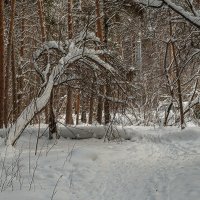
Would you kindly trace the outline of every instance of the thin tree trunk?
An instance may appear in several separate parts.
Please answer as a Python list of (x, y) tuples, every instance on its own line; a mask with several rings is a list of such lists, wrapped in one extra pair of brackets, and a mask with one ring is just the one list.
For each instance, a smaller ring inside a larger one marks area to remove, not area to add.
[[(17, 97), (17, 115), (18, 117), (21, 112), (22, 108), (22, 98), (23, 82), (21, 66), (19, 66), (18, 69), (17, 87), (18, 92)], [(24, 56), (24, 44), (25, 28), (25, 16), (24, 18), (25, 12), (25, 4), (24, 6), (25, 0), (23, 0), (22, 11), (22, 13), (23, 17), (22, 15), (21, 30), (21, 34), (20, 51), (20, 65), (23, 63), (21, 63)]]
[[(66, 118), (65, 120), (66, 124), (73, 124), (73, 120), (72, 116), (73, 112), (73, 91), (71, 87), (68, 87), (67, 97), (66, 112)], [(73, 25), (72, 12), (72, 8), (73, 4), (72, 0), (68, 0), (68, 5), (67, 3), (68, 9), (68, 14), (67, 12), (68, 18), (68, 39), (72, 39), (73, 35)]]
[[(181, 85), (180, 74), (180, 70), (176, 56), (175, 46), (173, 42), (171, 40), (171, 43), (172, 53), (175, 65), (176, 75), (177, 83), (178, 95), (179, 107), (180, 115), (180, 119), (181, 129), (184, 129), (185, 128), (184, 123), (184, 113), (183, 108), (182, 93)], [(171, 20), (170, 23), (170, 36), (172, 36), (173, 30)]]
[(90, 98), (89, 109), (89, 118), (88, 123), (91, 124), (92, 124), (93, 120), (94, 108), (94, 94), (95, 86), (96, 78), (95, 77), (93, 78), (92, 89)]
[(59, 137), (57, 129), (57, 125), (54, 111), (53, 107), (54, 93), (54, 89), (52, 89), (49, 103), (49, 114), (50, 112), (49, 119), (49, 139), (53, 139), (53, 134), (57, 134), (56, 135), (57, 140)]
[[(44, 14), (43, 4), (43, 0), (38, 0), (37, 3), (38, 8), (38, 12), (40, 24), (41, 31), (42, 43), (44, 43), (45, 42), (47, 37), (46, 36), (46, 28)], [(49, 111), (48, 106), (46, 106), (44, 111), (45, 113), (45, 123), (48, 124), (49, 120), (49, 113), (50, 115)], [(46, 60), (47, 62), (47, 57)]]
[[(103, 0), (103, 4), (104, 16), (104, 44), (107, 49), (108, 46), (108, 19), (106, 11), (107, 11), (106, 8), (106, 0)], [(104, 102), (104, 116), (105, 124), (111, 123), (110, 122), (110, 100), (107, 98), (106, 98)], [(110, 79), (109, 77), (106, 77), (106, 83), (105, 90), (106, 90), (105, 92), (107, 97), (109, 97), (111, 96)]]
[(178, 64), (176, 57), (175, 51), (175, 47), (173, 43), (172, 44), (173, 50), (174, 62), (175, 60), (176, 73), (178, 92), (179, 107), (180, 113), (180, 119), (181, 129), (184, 129), (185, 128), (184, 123), (184, 115), (183, 106), (182, 95), (181, 82), (180, 77), (180, 73), (178, 72), (180, 72)]
[(73, 103), (72, 96), (73, 92), (71, 87), (69, 85), (68, 90), (67, 99), (66, 112), (66, 116), (65, 123), (68, 124), (73, 124), (72, 111), (74, 110), (72, 109)]
[(76, 125), (80, 124), (79, 123), (79, 119), (80, 107), (80, 91), (78, 91), (76, 105)]
[[(100, 9), (100, 0), (95, 0), (95, 4), (96, 10), (95, 8), (97, 20), (96, 21), (96, 36), (99, 37), (100, 41), (103, 42), (103, 33), (102, 33), (103, 31), (101, 22)], [(103, 99), (101, 95), (105, 94), (104, 93), (104, 87), (102, 84), (99, 88), (99, 92), (100, 96), (98, 98), (97, 115), (97, 122), (100, 124), (102, 124), (103, 106)]]
[(100, 95), (98, 98), (98, 102), (97, 115), (97, 122), (100, 124), (102, 124), (102, 120), (103, 110), (103, 97), (102, 97), (104, 94), (104, 85), (100, 85), (99, 87), (99, 91)]
[(86, 102), (83, 94), (81, 94), (81, 121), (82, 123), (86, 123), (87, 122), (86, 113)]
[(13, 122), (16, 121), (17, 117), (17, 97), (16, 82), (16, 76), (15, 61), (15, 56), (14, 45), (14, 41), (13, 39), (12, 46), (11, 60), (11, 64), (12, 78), (12, 101), (13, 107), (12, 111), (13, 117)]
[[(104, 116), (105, 120), (105, 124), (109, 124), (110, 122), (110, 100), (107, 98), (106, 98), (104, 104), (104, 112), (105, 112)], [(111, 92), (110, 84), (110, 80), (107, 78), (106, 82), (107, 80), (106, 89), (106, 97), (111, 97), (110, 96)]]
[(40, 23), (41, 32), (42, 40), (43, 44), (46, 40), (46, 29), (44, 15), (43, 4), (43, 0), (38, 0), (37, 3), (38, 8), (38, 12)]
[(4, 122), (3, 124), (4, 118), (3, 120), (4, 108), (4, 74), (5, 76), (4, 67), (4, 1), (2, 0), (0, 2), (0, 128), (4, 128), (3, 127)]
[(5, 127), (9, 126), (8, 125), (8, 117), (9, 97), (8, 93), (9, 87), (9, 78), (10, 80), (9, 72), (11, 68), (12, 61), (12, 47), (13, 43), (14, 27), (15, 9), (16, 0), (12, 0), (11, 3), (10, 23), (10, 24), (8, 36), (7, 54), (6, 74), (5, 81), (5, 91), (4, 108), (4, 119)]

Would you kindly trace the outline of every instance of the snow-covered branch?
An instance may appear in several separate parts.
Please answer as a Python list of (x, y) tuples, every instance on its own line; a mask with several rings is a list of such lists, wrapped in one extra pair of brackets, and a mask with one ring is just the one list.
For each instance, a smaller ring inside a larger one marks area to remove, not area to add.
[(190, 0), (189, 10), (191, 10), (191, 12), (187, 11), (184, 7), (180, 5), (182, 1), (180, 1), (179, 5), (178, 5), (171, 0), (132, 0), (140, 4), (151, 7), (159, 8), (163, 6), (163, 5), (167, 5), (168, 6), (174, 11), (180, 15), (192, 24), (198, 28), (200, 28), (200, 13), (196, 10), (195, 10), (193, 5), (191, 1)]
[[(52, 41), (44, 44), (41, 48), (37, 50), (33, 56), (35, 63), (37, 60), (46, 50), (52, 49), (56, 49), (62, 52), (64, 56), (59, 60), (57, 65), (50, 71), (50, 66), (47, 65), (47, 67), (44, 71), (40, 71), (38, 65), (36, 69), (39, 71), (43, 78), (44, 82), (41, 87), (43, 88), (41, 95), (32, 100), (32, 101), (24, 110), (13, 125), (9, 129), (9, 133), (7, 143), (13, 145), (20, 136), (23, 131), (36, 114), (44, 108), (48, 102), (53, 86), (59, 83), (59, 79), (60, 80), (67, 69), (69, 65), (77, 61), (87, 60), (94, 65), (88, 66), (95, 70), (96, 70), (98, 66), (103, 68), (108, 71), (112, 73), (115, 71), (114, 68), (100, 58), (99, 54), (102, 54), (102, 52), (94, 49), (90, 49), (83, 46), (72, 41), (69, 42), (68, 48), (64, 48), (63, 43), (53, 42)], [(90, 34), (89, 37), (91, 39), (96, 40), (95, 35)], [(79, 37), (79, 43), (82, 41)]]

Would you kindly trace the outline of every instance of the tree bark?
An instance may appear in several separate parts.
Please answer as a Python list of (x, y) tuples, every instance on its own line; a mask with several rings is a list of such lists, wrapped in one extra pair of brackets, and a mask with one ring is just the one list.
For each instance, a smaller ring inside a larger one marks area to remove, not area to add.
[(25, 0), (23, 0), (22, 11), (21, 10), (22, 14), (21, 30), (21, 34), (20, 51), (19, 49), (20, 53), (20, 65), (19, 65), (17, 73), (18, 73), (17, 84), (17, 93), (18, 91), (17, 98), (17, 115), (18, 117), (21, 112), (22, 108), (22, 99), (23, 83), (22, 71), (21, 68), (22, 62), (24, 55), (24, 44), (25, 28)]
[(5, 83), (5, 91), (4, 108), (4, 119), (5, 127), (9, 126), (8, 125), (8, 117), (9, 99), (9, 94), (8, 96), (9, 88), (9, 78), (10, 80), (9, 72), (11, 68), (12, 70), (12, 48), (13, 44), (14, 26), (15, 10), (16, 4), (16, 0), (12, 0), (11, 3), (10, 23), (10, 24), (8, 36), (7, 54), (6, 72)]
[(14, 48), (15, 50), (14, 43), (14, 39), (12, 42), (12, 48), (11, 59), (11, 63), (12, 79), (12, 103), (13, 108), (12, 110), (13, 120), (12, 120), (13, 122), (16, 121), (17, 117), (17, 96), (16, 83), (17, 85), (16, 80), (16, 75), (15, 60), (15, 53)]
[[(101, 19), (100, 10), (100, 0), (95, 0), (95, 4), (96, 10), (95, 8), (97, 20), (96, 21), (96, 35), (100, 40), (102, 44), (103, 41), (103, 32)], [(102, 124), (103, 106), (103, 99), (101, 95), (105, 94), (104, 93), (104, 87), (102, 84), (99, 88), (99, 92), (100, 96), (98, 98), (97, 115), (97, 122), (100, 124)]]
[[(38, 11), (39, 18), (41, 33), (42, 44), (43, 43), (45, 42), (47, 37), (46, 36), (46, 29), (45, 20), (44, 13), (43, 4), (43, 0), (39, 0), (37, 1)], [(45, 123), (48, 124), (49, 120), (49, 113), (50, 115), (49, 110), (47, 105), (44, 112), (45, 112)], [(47, 62), (47, 57), (46, 60)]]
[(91, 90), (92, 89), (89, 103), (89, 118), (88, 123), (91, 124), (92, 124), (93, 120), (94, 108), (94, 95), (95, 85), (96, 79), (94, 75), (92, 86)]
[(59, 138), (58, 132), (57, 129), (57, 124), (54, 111), (53, 106), (54, 108), (53, 104), (54, 98), (54, 90), (52, 87), (51, 96), (50, 94), (49, 109), (49, 139), (53, 139), (53, 134), (55, 134), (57, 139)]
[(4, 0), (0, 1), (0, 128), (4, 128), (3, 127), (4, 122), (3, 124), (4, 118), (3, 120), (4, 108), (4, 78), (5, 74), (4, 65), (4, 1), (2, 1)]
[[(103, 4), (104, 18), (104, 44), (107, 49), (108, 47), (108, 20), (106, 4), (106, 0), (103, 0)], [(110, 100), (107, 98), (106, 98), (104, 102), (104, 115), (105, 125), (110, 123)], [(111, 90), (110, 86), (111, 82), (109, 77), (107, 75), (106, 80), (106, 84), (105, 89), (106, 97), (109, 97), (111, 96)]]
[(80, 109), (80, 91), (78, 91), (76, 105), (76, 125), (80, 124), (79, 123), (79, 119)]
[[(71, 87), (68, 87), (67, 96), (66, 113), (66, 118), (65, 120), (66, 124), (73, 124), (73, 119), (72, 115), (73, 113), (73, 91)], [(73, 35), (73, 25), (72, 12), (72, 8), (73, 4), (72, 0), (68, 0), (68, 5), (67, 3), (68, 9), (68, 14), (67, 12), (68, 20), (68, 39), (72, 39)]]

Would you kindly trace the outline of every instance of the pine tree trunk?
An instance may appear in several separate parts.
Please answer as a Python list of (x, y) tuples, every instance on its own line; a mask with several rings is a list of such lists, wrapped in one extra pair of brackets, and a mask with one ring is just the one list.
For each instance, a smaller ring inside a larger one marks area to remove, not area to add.
[[(44, 14), (43, 4), (43, 0), (39, 0), (37, 1), (38, 11), (39, 19), (41, 32), (42, 42), (43, 44), (46, 40), (46, 28)], [(45, 115), (45, 123), (48, 124), (49, 120), (49, 116), (51, 112), (49, 112), (48, 106), (46, 106), (44, 111)], [(47, 62), (47, 57), (46, 60)]]
[(89, 109), (89, 119), (88, 123), (91, 124), (92, 124), (93, 120), (94, 108), (94, 94), (95, 86), (96, 78), (95, 77), (93, 78), (92, 89), (90, 98)]
[[(108, 46), (108, 19), (106, 11), (106, 0), (103, 0), (103, 4), (104, 16), (104, 44), (107, 49)], [(104, 102), (104, 113), (105, 125), (109, 123), (110, 123), (110, 100), (107, 98), (106, 98)], [(111, 90), (110, 86), (111, 82), (109, 77), (106, 77), (106, 85), (105, 90), (106, 90), (105, 92), (107, 97), (109, 97), (111, 96)]]
[(82, 123), (86, 123), (87, 122), (86, 113), (86, 102), (84, 96), (85, 95), (81, 95), (82, 99), (81, 97), (81, 121)]
[(98, 100), (97, 115), (97, 122), (100, 124), (102, 124), (102, 120), (103, 116), (102, 118), (103, 114), (103, 104), (104, 106), (103, 101), (103, 97), (102, 97), (104, 94), (104, 87), (105, 86), (101, 85), (99, 87), (99, 91), (100, 97), (99, 95)]
[(76, 125), (80, 124), (79, 123), (79, 119), (80, 107), (80, 91), (78, 91), (76, 105)]
[[(67, 97), (66, 112), (66, 118), (65, 120), (66, 124), (73, 124), (73, 120), (72, 116), (73, 112), (73, 91), (71, 87), (68, 87)], [(73, 35), (73, 25), (72, 12), (72, 8), (73, 4), (72, 0), (68, 0), (68, 5), (67, 3), (68, 9), (68, 14), (67, 12), (68, 16), (68, 39), (72, 39)]]
[(57, 125), (54, 111), (53, 107), (54, 93), (54, 89), (52, 89), (49, 103), (49, 114), (50, 112), (49, 119), (49, 139), (53, 139), (53, 134), (55, 134), (57, 139), (59, 138), (58, 132), (57, 129)]
[[(22, 98), (23, 82), (21, 66), (19, 66), (18, 69), (17, 74), (18, 72), (17, 85), (17, 92), (18, 90), (17, 99), (17, 116), (19, 116), (21, 112), (22, 108)], [(24, 44), (25, 28), (25, 16), (24, 18), (25, 12), (25, 4), (24, 6), (25, 0), (23, 0), (22, 11), (22, 13), (23, 17), (22, 15), (21, 30), (21, 34), (20, 51), (20, 65), (23, 63), (21, 63), (24, 56)]]
[(2, 1), (4, 0), (0, 1), (0, 128), (4, 128), (3, 127), (4, 122), (3, 124), (4, 118), (3, 120), (4, 108), (4, 74), (5, 76), (4, 71), (4, 1)]
[(73, 108), (72, 110), (73, 102), (72, 96), (73, 92), (71, 87), (68, 87), (67, 101), (66, 110), (66, 116), (65, 123), (68, 124), (73, 124), (72, 112)]
[(14, 42), (14, 41), (13, 39), (12, 46), (11, 60), (11, 64), (12, 80), (12, 101), (13, 107), (12, 112), (13, 118), (13, 122), (16, 121), (17, 117), (17, 97), (16, 82), (16, 75), (15, 60)]
[(16, 0), (12, 0), (11, 3), (10, 23), (10, 24), (8, 36), (7, 54), (6, 72), (5, 83), (5, 91), (4, 108), (4, 119), (5, 127), (9, 126), (8, 125), (8, 117), (9, 99), (9, 94), (8, 96), (9, 88), (9, 78), (10, 80), (9, 72), (11, 68), (12, 70), (12, 49), (13, 43), (14, 27), (15, 9)]
[[(100, 9), (100, 0), (95, 0), (95, 4), (96, 10), (95, 8), (97, 20), (96, 21), (96, 34), (98, 38), (99, 36), (100, 41), (103, 42), (103, 35), (102, 31), (103, 31), (101, 22)], [(103, 106), (103, 100), (102, 96), (99, 96), (98, 98), (97, 115), (97, 122), (100, 124), (102, 124)], [(104, 94), (104, 87), (102, 84), (99, 88), (99, 94), (102, 95)]]

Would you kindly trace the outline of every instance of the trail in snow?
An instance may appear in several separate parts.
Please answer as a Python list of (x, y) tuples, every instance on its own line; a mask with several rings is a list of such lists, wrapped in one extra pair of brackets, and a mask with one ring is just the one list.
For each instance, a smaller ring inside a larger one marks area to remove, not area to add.
[[(20, 145), (24, 145), (20, 158), (20, 171), (23, 182), (21, 189), (19, 186), (19, 180), (13, 180), (13, 187), (8, 187), (0, 193), (0, 199), (5, 200), (17, 199), (24, 200), (34, 200), (36, 199), (49, 200), (53, 197), (54, 200), (85, 200), (89, 199), (94, 200), (199, 200), (200, 192), (200, 135), (197, 128), (192, 129), (188, 129), (180, 133), (175, 128), (169, 129), (161, 129), (139, 128), (135, 127), (132, 141), (124, 141), (120, 143), (113, 142), (105, 143), (101, 140), (94, 139), (84, 140), (71, 140), (61, 139), (57, 144), (47, 141), (44, 137), (40, 142), (39, 152), (35, 158), (34, 153), (34, 135), (29, 145), (28, 135), (23, 137), (17, 148), (20, 149)], [(8, 155), (5, 165), (7, 169), (14, 159), (12, 155)], [(30, 185), (36, 165), (33, 182), (30, 189)], [(135, 129), (138, 129), (136, 134)], [(3, 153), (0, 157), (3, 158)], [(0, 168), (2, 171), (2, 164)]]

